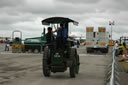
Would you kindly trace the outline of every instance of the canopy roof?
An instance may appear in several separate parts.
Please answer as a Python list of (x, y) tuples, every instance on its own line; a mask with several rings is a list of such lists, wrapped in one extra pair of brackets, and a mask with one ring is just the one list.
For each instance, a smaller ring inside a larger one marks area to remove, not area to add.
[(71, 19), (63, 17), (49, 17), (51, 18), (47, 18), (43, 20), (42, 19), (42, 24), (45, 25), (56, 24), (58, 24), (63, 23), (61, 24), (65, 23), (69, 23), (71, 22), (75, 25), (79, 25), (77, 24), (79, 23)]

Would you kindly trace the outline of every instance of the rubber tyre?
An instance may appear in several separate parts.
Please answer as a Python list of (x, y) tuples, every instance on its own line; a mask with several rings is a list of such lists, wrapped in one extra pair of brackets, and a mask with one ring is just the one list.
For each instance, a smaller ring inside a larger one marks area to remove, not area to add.
[(70, 68), (70, 76), (71, 78), (75, 78), (76, 71), (75, 70), (75, 66), (73, 64)]
[(77, 60), (76, 70), (76, 74), (79, 74), (79, 67), (80, 69), (79, 65), (80, 67), (79, 55), (77, 55), (77, 59), (76, 62)]
[(87, 49), (86, 51), (87, 55), (89, 52)]
[(39, 53), (39, 51), (40, 50), (36, 49), (35, 48), (34, 53)]
[(49, 77), (51, 73), (48, 63), (48, 51), (49, 51), (47, 47), (44, 49), (44, 55), (43, 56), (42, 63), (43, 73), (45, 77)]
[(28, 53), (32, 53), (32, 49), (28, 49)]
[(70, 76), (71, 78), (75, 78), (76, 70), (75, 65), (76, 67), (76, 62), (75, 53), (75, 49), (73, 48), (71, 48), (70, 54), (70, 58), (71, 58), (73, 62), (72, 65), (69, 70), (70, 70)]
[(106, 49), (102, 51), (101, 49), (102, 54), (103, 53), (108, 53), (108, 48), (106, 48)]
[(93, 51), (93, 49), (89, 50), (88, 49), (87, 47), (86, 49), (86, 53), (89, 54), (87, 53), (92, 53)]

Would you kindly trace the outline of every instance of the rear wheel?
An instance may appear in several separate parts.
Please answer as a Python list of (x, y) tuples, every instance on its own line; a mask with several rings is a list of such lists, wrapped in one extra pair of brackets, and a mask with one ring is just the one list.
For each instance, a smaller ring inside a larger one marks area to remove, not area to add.
[(108, 48), (106, 48), (106, 53), (108, 53)]
[(44, 53), (42, 61), (42, 67), (43, 65), (42, 69), (43, 67), (43, 72), (44, 76), (48, 77), (49, 76), (50, 76), (51, 71), (50, 70), (48, 62), (48, 52), (49, 54), (48, 50), (49, 51), (47, 47), (44, 49)]
[(79, 71), (79, 67), (80, 63), (79, 59), (79, 55), (77, 55), (77, 56), (76, 60), (77, 58), (76, 63), (77, 63), (76, 68), (76, 72), (78, 75)]
[(108, 48), (103, 48), (105, 49), (101, 50), (102, 53), (108, 53)]
[(34, 53), (39, 53), (39, 51), (40, 50), (36, 49), (35, 48)]
[(29, 48), (28, 53), (32, 53), (32, 49), (30, 49)]
[(76, 62), (75, 53), (76, 53), (74, 48), (71, 48), (70, 55), (71, 60), (72, 58), (72, 64), (69, 70), (70, 70), (70, 76), (71, 78), (75, 78), (76, 70)]
[(70, 76), (71, 78), (75, 78), (75, 72), (76, 74), (75, 70), (75, 66), (73, 64), (70, 68)]
[(95, 51), (91, 48), (86, 48), (86, 53), (91, 53)]
[(86, 53), (89, 53), (88, 49), (87, 51), (86, 49)]

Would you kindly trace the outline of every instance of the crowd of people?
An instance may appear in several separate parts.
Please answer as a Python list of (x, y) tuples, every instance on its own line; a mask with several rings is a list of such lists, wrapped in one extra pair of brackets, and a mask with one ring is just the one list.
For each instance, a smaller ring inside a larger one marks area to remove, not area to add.
[(121, 56), (121, 60), (120, 58), (119, 62), (125, 62), (123, 61), (128, 62), (128, 44), (125, 43), (125, 42), (122, 44), (117, 41), (116, 41), (114, 46), (115, 52), (115, 56), (117, 57)]

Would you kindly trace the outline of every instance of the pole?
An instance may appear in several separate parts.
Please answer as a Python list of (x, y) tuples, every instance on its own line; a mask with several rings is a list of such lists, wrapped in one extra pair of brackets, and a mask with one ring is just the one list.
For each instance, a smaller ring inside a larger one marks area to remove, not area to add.
[(111, 42), (112, 40), (112, 24), (111, 26)]
[(115, 23), (113, 20), (113, 22), (109, 21), (109, 25), (111, 26), (111, 38), (110, 45), (112, 46), (113, 45), (112, 38), (112, 25), (116, 24)]

